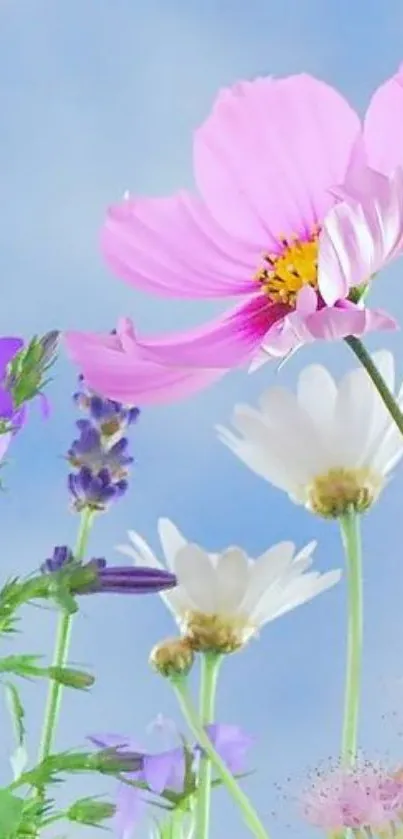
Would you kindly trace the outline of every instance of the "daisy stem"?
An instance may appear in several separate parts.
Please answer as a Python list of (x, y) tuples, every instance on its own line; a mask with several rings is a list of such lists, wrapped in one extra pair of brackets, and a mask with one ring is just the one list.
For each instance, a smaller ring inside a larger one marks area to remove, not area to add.
[[(263, 826), (251, 803), (226, 765), (213, 746), (201, 723), (188, 691), (186, 681), (183, 676), (176, 676), (169, 679), (176, 694), (183, 715), (195, 739), (207, 755), (227, 789), (242, 812), (246, 824), (257, 839), (270, 839), (269, 835)], [(196, 834), (198, 839), (200, 835)]]
[[(49, 687), (41, 738), (38, 761), (41, 762), (47, 758), (51, 752), (57, 724), (63, 688), (63, 685), (52, 679)], [(64, 667), (67, 660), (72, 627), (73, 615), (63, 610), (60, 615), (52, 664), (56, 668)], [(81, 515), (79, 529), (74, 556), (77, 561), (81, 561), (84, 556), (94, 515), (92, 510), (85, 509)]]
[(357, 748), (357, 737), (360, 697), (363, 618), (362, 575), (360, 525), (359, 517), (351, 507), (348, 512), (340, 518), (341, 534), (346, 558), (348, 595), (348, 632), (346, 678), (343, 730), (341, 755), (344, 765), (351, 766), (355, 763)]
[[(216, 691), (219, 671), (222, 657), (215, 652), (207, 652), (202, 656), (201, 665), (200, 710), (200, 716), (201, 722), (204, 727), (214, 721)], [(212, 764), (207, 755), (203, 754), (200, 763), (196, 809), (196, 836), (200, 839), (209, 839), (210, 806), (211, 796)]]
[(355, 355), (366, 370), (389, 412), (401, 433), (403, 434), (403, 414), (398, 405), (391, 391), (390, 391), (367, 350), (361, 341), (357, 338), (353, 336), (349, 336), (344, 339)]

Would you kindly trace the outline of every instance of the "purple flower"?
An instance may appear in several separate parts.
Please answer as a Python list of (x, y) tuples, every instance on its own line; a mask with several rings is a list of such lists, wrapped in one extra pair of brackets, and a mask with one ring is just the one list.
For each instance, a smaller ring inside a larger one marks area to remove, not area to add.
[[(105, 558), (93, 558), (85, 564), (77, 562), (70, 548), (65, 545), (54, 547), (52, 556), (47, 558), (41, 566), (41, 573), (46, 574), (71, 570), (73, 572), (80, 568), (93, 570), (94, 574), (90, 582), (85, 579), (82, 583), (76, 574), (72, 581), (71, 594), (79, 594), (111, 593), (122, 594), (145, 594), (152, 593), (176, 586), (176, 578), (172, 573), (153, 568), (137, 568), (133, 566), (108, 566)], [(68, 584), (68, 575), (66, 579)]]
[[(180, 796), (192, 795), (195, 791), (196, 785), (195, 771), (201, 750), (197, 744), (188, 748), (187, 754), (184, 747), (177, 747), (154, 754), (142, 751), (132, 739), (116, 734), (98, 734), (89, 738), (94, 745), (101, 749), (112, 749), (114, 754), (127, 763), (126, 779), (147, 785), (145, 789), (120, 783), (117, 791), (116, 802), (117, 809), (114, 819), (114, 829), (119, 839), (124, 839), (142, 820), (151, 796), (161, 797), (165, 791)], [(215, 724), (205, 727), (214, 746), (233, 774), (238, 774), (245, 771), (245, 758), (253, 740), (237, 726)], [(189, 758), (191, 769), (189, 773)]]
[(5, 420), (12, 421), (15, 411), (13, 397), (7, 379), (8, 366), (17, 353), (22, 349), (24, 343), (22, 339), (17, 337), (0, 338), (0, 420)]
[(75, 403), (87, 413), (87, 418), (78, 420), (76, 424), (80, 434), (73, 442), (67, 454), (68, 463), (76, 470), (68, 475), (68, 485), (74, 509), (78, 511), (88, 508), (100, 512), (106, 510), (110, 504), (124, 495), (128, 487), (129, 466), (134, 462), (134, 458), (128, 453), (129, 442), (125, 434), (126, 429), (136, 421), (139, 415), (139, 408), (122, 405), (114, 400), (104, 399), (86, 388), (82, 376), (79, 376), (79, 389), (73, 396)]

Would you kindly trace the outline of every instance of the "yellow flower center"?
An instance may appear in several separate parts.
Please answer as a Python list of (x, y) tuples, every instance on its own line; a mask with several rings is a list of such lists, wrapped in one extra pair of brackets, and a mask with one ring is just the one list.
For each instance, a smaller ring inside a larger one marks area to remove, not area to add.
[(189, 611), (184, 617), (182, 626), (186, 641), (193, 650), (199, 652), (214, 652), (224, 654), (233, 653), (245, 645), (257, 632), (257, 627), (251, 625), (246, 618), (241, 615), (208, 614), (197, 611)]
[(307, 506), (313, 512), (325, 518), (338, 518), (347, 512), (352, 506), (356, 512), (361, 513), (365, 512), (377, 498), (382, 488), (383, 481), (382, 477), (366, 468), (350, 469), (338, 468), (329, 470), (325, 475), (321, 475), (315, 478), (306, 490)]
[(284, 250), (279, 254), (265, 254), (263, 258), (265, 265), (256, 273), (255, 278), (262, 286), (265, 292), (270, 298), (272, 302), (281, 303), (294, 307), (298, 293), (304, 286), (308, 285), (315, 289), (317, 288), (318, 238), (320, 230), (316, 227), (305, 241), (295, 236), (279, 238)]

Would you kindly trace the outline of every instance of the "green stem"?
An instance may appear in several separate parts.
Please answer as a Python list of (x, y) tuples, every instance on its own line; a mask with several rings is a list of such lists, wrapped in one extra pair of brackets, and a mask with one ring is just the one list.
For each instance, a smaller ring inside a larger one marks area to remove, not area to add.
[[(63, 685), (52, 679), (49, 687), (46, 707), (39, 751), (38, 762), (42, 761), (48, 757), (51, 752), (59, 714)], [(56, 667), (64, 667), (67, 660), (72, 627), (72, 615), (63, 611), (60, 615), (52, 665)], [(74, 554), (76, 560), (80, 561), (83, 559), (93, 518), (93, 511), (86, 509), (81, 515), (76, 547)]]
[[(200, 710), (200, 717), (203, 728), (214, 721), (215, 701), (219, 669), (222, 660), (220, 655), (212, 652), (202, 656), (201, 669)], [(203, 754), (201, 758), (199, 773), (196, 809), (196, 836), (200, 839), (209, 839), (210, 808), (211, 796), (212, 765), (207, 755)]]
[(393, 393), (389, 389), (379, 372), (370, 355), (361, 341), (357, 338), (353, 336), (348, 336), (345, 341), (354, 353), (367, 372), (399, 430), (403, 435), (403, 414), (395, 400)]
[[(175, 692), (184, 717), (195, 739), (206, 753), (217, 772), (243, 814), (245, 822), (253, 834), (258, 839), (270, 839), (251, 803), (226, 765), (214, 748), (200, 721), (196, 710), (189, 695), (184, 677), (174, 677), (170, 680)], [(196, 839), (200, 836), (196, 833)]]
[(360, 696), (363, 620), (362, 570), (361, 555), (360, 523), (358, 515), (351, 509), (340, 520), (342, 539), (346, 558), (348, 594), (348, 631), (346, 677), (344, 715), (341, 756), (344, 764), (350, 767), (355, 762), (357, 750), (357, 738)]

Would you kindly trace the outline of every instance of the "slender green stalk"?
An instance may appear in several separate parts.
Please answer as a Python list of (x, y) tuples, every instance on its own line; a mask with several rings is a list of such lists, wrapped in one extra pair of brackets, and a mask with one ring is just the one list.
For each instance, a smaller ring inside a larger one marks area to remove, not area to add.
[(375, 386), (390, 414), (402, 434), (403, 434), (403, 413), (400, 409), (394, 397), (379, 372), (370, 355), (361, 341), (357, 338), (353, 336), (348, 336), (345, 340), (367, 372)]
[(360, 525), (359, 517), (352, 508), (340, 520), (342, 539), (346, 558), (348, 595), (348, 630), (345, 698), (341, 755), (344, 765), (351, 766), (355, 762), (357, 750), (357, 739), (360, 697), (363, 619), (362, 571)]
[[(51, 752), (59, 714), (63, 685), (54, 680), (50, 682), (39, 751), (38, 762), (45, 760)], [(52, 665), (56, 667), (64, 667), (67, 660), (72, 628), (72, 615), (63, 611), (60, 616), (59, 621)], [(84, 557), (89, 534), (93, 518), (93, 511), (86, 509), (81, 515), (76, 547), (74, 554), (75, 558), (81, 561)]]
[[(198, 713), (194, 707), (188, 692), (185, 678), (178, 676), (170, 679), (172, 685), (175, 692), (184, 717), (196, 740), (206, 753), (221, 779), (242, 812), (246, 824), (257, 839), (270, 839), (269, 835), (263, 826), (251, 803), (226, 765), (214, 748), (199, 719)], [(196, 838), (200, 838), (196, 832)]]
[[(206, 726), (214, 721), (216, 691), (219, 671), (222, 657), (213, 652), (202, 655), (201, 668), (200, 709), (200, 717), (202, 725)], [(198, 839), (209, 839), (212, 768), (211, 762), (205, 753), (201, 758), (198, 782), (198, 789), (196, 807), (196, 835)]]

